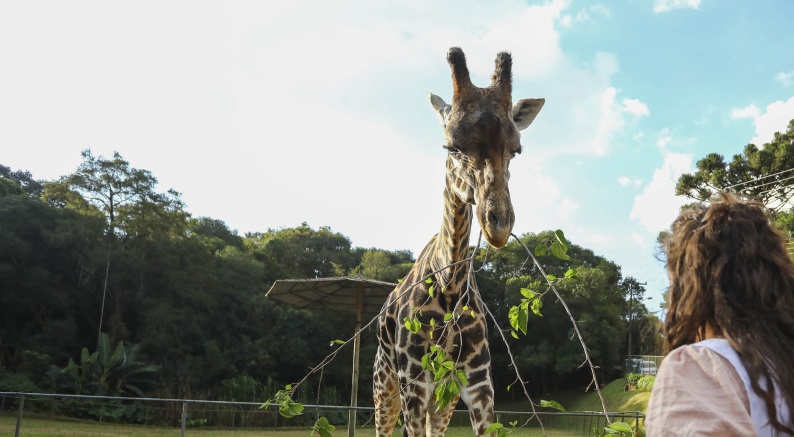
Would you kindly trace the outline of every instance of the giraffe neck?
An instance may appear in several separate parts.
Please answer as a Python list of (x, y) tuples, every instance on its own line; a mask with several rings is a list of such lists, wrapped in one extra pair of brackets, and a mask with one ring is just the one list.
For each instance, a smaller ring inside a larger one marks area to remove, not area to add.
[[(455, 182), (448, 174), (444, 191), (444, 210), (441, 230), (435, 237), (429, 261), (431, 271), (436, 271), (446, 266), (459, 262), (467, 257), (472, 223), (472, 209), (471, 205), (461, 200), (455, 192), (453, 186)], [(442, 271), (438, 276), (444, 285), (455, 283), (454, 279), (464, 276), (469, 267), (467, 263), (462, 263)]]

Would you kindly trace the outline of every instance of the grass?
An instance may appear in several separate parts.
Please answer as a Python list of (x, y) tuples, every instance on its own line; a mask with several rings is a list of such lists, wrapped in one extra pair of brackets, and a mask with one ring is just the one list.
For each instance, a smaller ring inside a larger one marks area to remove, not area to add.
[[(132, 437), (178, 437), (181, 433), (179, 428), (99, 423), (91, 421), (49, 416), (32, 413), (24, 413), (20, 435), (27, 437), (103, 437), (107, 436)], [(185, 433), (186, 437), (308, 437), (310, 433), (308, 427), (294, 428), (222, 429), (188, 428)], [(636, 390), (624, 392), (625, 380), (619, 379), (605, 386), (602, 390), (609, 411), (638, 411), (645, 412), (650, 393)], [(601, 405), (596, 392), (592, 392), (582, 395), (580, 391), (569, 391), (550, 396), (549, 399), (557, 401), (564, 405), (568, 411), (602, 411)], [(0, 412), (0, 436), (13, 435), (16, 427), (16, 412)], [(515, 402), (497, 406), (497, 410), (529, 411), (527, 402)], [(546, 428), (548, 437), (569, 437), (582, 435), (580, 432)], [(447, 434), (451, 437), (471, 436), (473, 431), (467, 426), (451, 427)], [(509, 435), (513, 437), (541, 436), (539, 428), (523, 428)], [(357, 436), (374, 436), (374, 430), (371, 426), (357, 430)], [(331, 433), (335, 437), (347, 436), (347, 427), (341, 426)]]
[[(28, 437), (178, 437), (181, 433), (179, 428), (159, 427), (136, 425), (102, 424), (96, 422), (36, 415), (24, 415), (20, 435)], [(270, 428), (252, 429), (195, 429), (187, 428), (185, 437), (308, 437), (310, 433), (309, 428), (277, 429)], [(13, 435), (16, 424), (16, 415), (0, 414), (0, 436)], [(447, 432), (447, 436), (454, 437), (467, 437), (473, 435), (470, 427), (453, 427)], [(524, 437), (541, 436), (540, 431), (536, 428), (517, 430), (510, 437)], [(547, 436), (552, 437), (573, 437), (581, 434), (563, 431), (547, 430)], [(356, 434), (360, 436), (374, 436), (374, 431), (372, 427), (357, 430)], [(347, 435), (347, 427), (339, 427), (331, 433), (335, 437), (342, 437)], [(394, 433), (399, 436), (399, 429)]]
[[(621, 378), (612, 382), (601, 389), (608, 411), (638, 411), (645, 413), (650, 396), (650, 392), (637, 390), (624, 391), (625, 379)], [(593, 391), (581, 397), (565, 408), (570, 411), (602, 411), (602, 407), (597, 393)]]

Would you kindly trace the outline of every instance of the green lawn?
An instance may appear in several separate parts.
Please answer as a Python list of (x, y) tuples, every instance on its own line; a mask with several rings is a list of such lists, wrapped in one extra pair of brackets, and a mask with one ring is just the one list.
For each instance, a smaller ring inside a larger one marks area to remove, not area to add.
[[(62, 418), (46, 417), (39, 415), (26, 415), (23, 419), (20, 436), (29, 437), (163, 437), (179, 437), (181, 433), (179, 428), (170, 428), (133, 425), (102, 424), (95, 422)], [(187, 437), (308, 437), (310, 433), (309, 428), (289, 429), (274, 429), (268, 428), (243, 430), (231, 429), (217, 430), (188, 428), (185, 433)], [(16, 417), (6, 413), (0, 415), (0, 436), (13, 436), (16, 424)], [(472, 435), (471, 429), (467, 427), (455, 427), (450, 429), (447, 435), (451, 437), (467, 437)], [(512, 437), (519, 437), (542, 436), (541, 432), (536, 428), (519, 430), (511, 434)], [(546, 435), (553, 437), (573, 437), (581, 434), (562, 431), (548, 430)], [(374, 436), (374, 428), (368, 427), (357, 431), (358, 436)], [(341, 427), (331, 433), (335, 437), (342, 437), (347, 435), (347, 427)], [(400, 434), (398, 429), (395, 436)]]
[[(156, 427), (137, 425), (122, 425), (48, 416), (32, 413), (24, 413), (20, 436), (31, 437), (102, 437), (106, 436), (135, 437), (179, 437), (181, 433), (179, 428)], [(308, 437), (310, 433), (308, 427), (286, 429), (261, 428), (257, 429), (222, 429), (188, 428), (185, 437), (252, 437), (256, 436), (287, 437)], [(645, 411), (650, 393), (636, 390), (623, 392), (623, 379), (612, 382), (602, 389), (609, 411)], [(562, 403), (568, 411), (602, 411), (596, 392), (584, 393), (571, 391), (550, 398)], [(13, 436), (16, 424), (16, 412), (0, 412), (0, 436)], [(553, 437), (568, 437), (584, 435), (580, 432), (546, 428), (546, 435)], [(471, 436), (473, 431), (467, 426), (451, 427), (447, 435), (453, 437)], [(525, 402), (516, 402), (497, 406), (497, 410), (525, 411), (529, 409)], [(509, 435), (513, 437), (542, 436), (539, 428), (523, 428)], [(581, 419), (560, 418), (554, 422), (561, 427), (580, 421), (576, 428), (581, 428)], [(357, 430), (359, 436), (374, 436), (374, 431), (371, 426)], [(347, 427), (341, 426), (331, 434), (335, 437), (343, 437), (347, 435)], [(505, 422), (513, 419), (501, 418)]]

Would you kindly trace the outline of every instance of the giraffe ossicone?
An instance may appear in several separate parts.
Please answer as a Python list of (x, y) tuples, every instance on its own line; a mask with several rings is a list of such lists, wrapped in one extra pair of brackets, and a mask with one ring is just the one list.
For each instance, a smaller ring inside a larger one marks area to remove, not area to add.
[[(512, 104), (512, 60), (510, 54), (503, 52), (497, 55), (495, 69), (489, 87), (480, 88), (472, 84), (463, 51), (459, 48), (451, 48), (446, 56), (452, 70), (453, 99), (450, 104), (430, 93), (430, 101), (441, 121), (448, 151), (442, 227), (422, 251), (411, 270), (390, 295), (379, 317), (378, 347), (374, 368), (375, 423), (377, 436), (391, 436), (400, 412), (404, 418), (404, 434), (411, 436), (443, 436), (459, 397), (468, 408), (474, 434), (481, 437), (493, 422), (493, 390), (485, 315), (477, 286), (466, 262), (472, 223), (472, 208), (476, 204), (476, 216), (486, 241), (498, 249), (507, 244), (515, 219), (508, 185), (510, 160), (521, 151), (519, 131), (530, 125), (544, 104), (544, 99), (524, 99)], [(438, 345), (465, 375), (466, 383), (457, 397), (442, 408), (435, 402), (433, 375), (422, 367), (422, 358), (433, 345)], [(422, 327), (417, 331), (407, 329), (401, 321), (417, 319)], [(428, 276), (436, 291), (429, 293)], [(467, 316), (461, 318), (465, 306)]]

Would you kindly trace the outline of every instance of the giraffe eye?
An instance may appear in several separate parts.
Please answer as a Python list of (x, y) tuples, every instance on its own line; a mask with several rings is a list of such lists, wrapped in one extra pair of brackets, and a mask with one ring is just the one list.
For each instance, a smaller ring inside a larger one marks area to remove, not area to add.
[(459, 156), (461, 153), (460, 149), (457, 148), (453, 145), (447, 144), (442, 147), (448, 151), (450, 155), (455, 156)]

